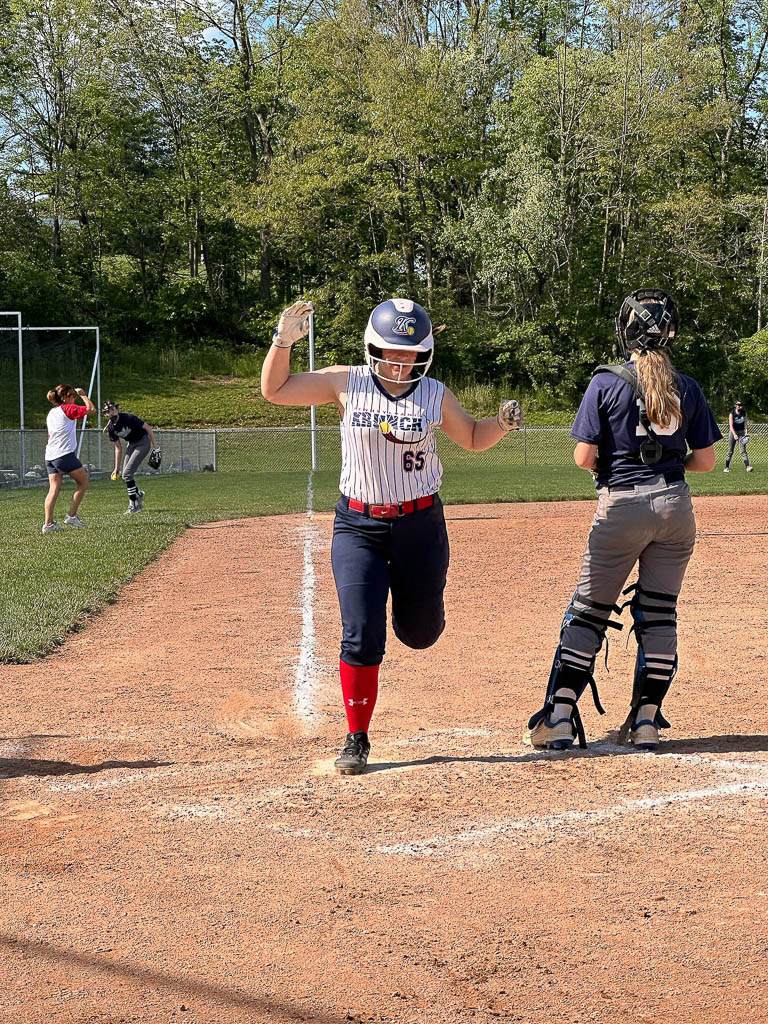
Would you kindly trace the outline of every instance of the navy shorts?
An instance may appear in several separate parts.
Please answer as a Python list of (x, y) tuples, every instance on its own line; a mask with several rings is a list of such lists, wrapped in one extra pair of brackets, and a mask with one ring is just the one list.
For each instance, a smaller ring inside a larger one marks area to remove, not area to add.
[(46, 469), (48, 474), (67, 474), (84, 467), (82, 463), (73, 451), (50, 461), (46, 461)]
[(386, 638), (386, 605), (390, 591), (392, 596), (392, 623), (395, 634), (406, 645), (415, 649), (427, 648), (435, 643), (445, 628), (443, 596), (449, 561), (449, 545), (441, 499), (436, 495), (432, 506), (395, 519), (372, 519), (347, 507), (348, 499), (342, 496), (336, 507), (331, 556), (342, 621), (341, 659), (351, 665), (377, 665), (383, 660)]

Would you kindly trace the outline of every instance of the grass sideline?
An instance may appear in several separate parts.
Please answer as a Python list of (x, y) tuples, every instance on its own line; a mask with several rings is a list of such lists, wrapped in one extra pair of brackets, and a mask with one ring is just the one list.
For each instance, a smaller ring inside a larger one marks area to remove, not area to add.
[[(81, 510), (88, 529), (63, 528), (61, 534), (41, 535), (44, 488), (0, 492), (0, 557), (4, 568), (0, 602), (0, 662), (28, 662), (51, 652), (94, 611), (115, 599), (123, 586), (174, 541), (189, 525), (226, 519), (301, 512), (306, 509), (308, 475), (307, 471), (178, 475), (146, 479), (147, 502), (140, 516), (124, 517), (125, 495), (123, 484), (106, 481), (94, 481)], [(572, 465), (505, 466), (497, 468), (457, 464), (449, 466), (441, 493), (446, 504), (546, 501), (593, 498), (595, 492), (590, 477)], [(693, 475), (689, 478), (694, 494), (760, 494), (768, 489), (768, 471), (760, 466), (750, 477), (741, 472)], [(338, 469), (329, 469), (313, 474), (314, 510), (331, 511), (338, 496)], [(62, 521), (70, 488), (66, 485), (56, 512)]]

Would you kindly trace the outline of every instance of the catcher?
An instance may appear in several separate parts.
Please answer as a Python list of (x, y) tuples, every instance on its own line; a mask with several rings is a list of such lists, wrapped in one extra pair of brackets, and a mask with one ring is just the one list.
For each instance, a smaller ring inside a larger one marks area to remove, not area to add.
[[(624, 628), (610, 619), (621, 593), (632, 594), (629, 604), (638, 648), (629, 716), (618, 734), (622, 742), (627, 736), (638, 750), (654, 750), (659, 743), (659, 729), (669, 726), (660, 709), (677, 669), (677, 600), (695, 541), (696, 527), (686, 472), (710, 472), (715, 464), (714, 444), (722, 436), (697, 381), (674, 370), (667, 350), (679, 332), (679, 314), (675, 302), (661, 290), (641, 289), (625, 299), (616, 318), (616, 332), (629, 361), (619, 366), (598, 366), (583, 398), (570, 435), (578, 441), (573, 455), (578, 466), (594, 474), (599, 499), (583, 559), (577, 588), (565, 612), (543, 707), (531, 717), (524, 741), (535, 747), (567, 749), (577, 736), (582, 747), (586, 744), (577, 702), (589, 684), (598, 711), (602, 714), (593, 674), (596, 657), (609, 627)], [(638, 581), (622, 591), (635, 562), (639, 563)]]
[[(108, 418), (107, 429), (109, 438), (115, 444), (115, 464), (111, 479), (116, 480), (120, 478), (122, 460), (122, 476), (128, 491), (129, 505), (124, 514), (131, 515), (141, 511), (145, 494), (144, 490), (139, 490), (134, 478), (138, 468), (145, 458), (149, 456), (148, 464), (150, 468), (160, 469), (162, 455), (151, 426), (133, 414), (121, 412), (118, 403), (108, 400), (103, 406), (102, 411)], [(122, 443), (123, 438), (127, 444), (124, 461)]]
[(747, 416), (742, 400), (737, 400), (729, 415), (729, 449), (725, 462), (724, 473), (730, 473), (730, 465), (737, 442), (747, 472), (752, 472), (752, 468), (747, 451), (747, 445), (750, 439), (748, 433)]

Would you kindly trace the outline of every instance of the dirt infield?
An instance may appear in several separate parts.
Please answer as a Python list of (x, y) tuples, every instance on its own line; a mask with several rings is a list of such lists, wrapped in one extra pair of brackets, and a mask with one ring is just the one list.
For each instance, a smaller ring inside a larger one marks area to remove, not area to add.
[(637, 754), (611, 741), (627, 710), (634, 653), (619, 637), (597, 679), (608, 714), (601, 719), (584, 696), (587, 753), (540, 754), (521, 747), (524, 720), (540, 703), (562, 612), (571, 594), (593, 505), (582, 503), (448, 507), (452, 553), (446, 634), (430, 652), (410, 652), (391, 637), (372, 732), (371, 772), (360, 778), (335, 778), (331, 766), (344, 731), (337, 687), (338, 615), (330, 568), (330, 517), (278, 517), (193, 528), (56, 655), (37, 665), (0, 667), (4, 712), (0, 725), (0, 848), (4, 898), (0, 912), (0, 1020), (5, 1024), (376, 1022), (733, 1022), (768, 1018), (768, 842), (765, 823), (768, 773), (766, 497), (697, 500), (699, 540), (681, 600), (681, 667), (665, 709), (674, 726), (660, 754)]

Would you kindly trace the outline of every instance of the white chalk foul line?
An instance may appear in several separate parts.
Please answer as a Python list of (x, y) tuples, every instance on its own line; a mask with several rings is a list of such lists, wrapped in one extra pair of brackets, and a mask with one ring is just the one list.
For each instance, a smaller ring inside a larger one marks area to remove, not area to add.
[(761, 796), (768, 793), (768, 780), (765, 769), (761, 769), (758, 779), (629, 800), (611, 806), (584, 811), (575, 810), (503, 821), (490, 825), (467, 829), (452, 835), (437, 835), (430, 838), (395, 844), (380, 844), (374, 848), (374, 852), (382, 854), (426, 857), (449, 852), (457, 848), (481, 845), (489, 840), (511, 836), (524, 832), (547, 832), (561, 828), (581, 830), (597, 824), (644, 812), (675, 805), (736, 796)]
[(311, 521), (314, 500), (312, 475), (311, 471), (308, 478), (307, 499), (307, 522), (304, 529), (302, 581), (301, 588), (302, 598), (301, 602), (302, 622), (299, 660), (296, 667), (294, 679), (294, 710), (297, 716), (305, 722), (313, 721), (319, 717), (314, 705), (314, 697), (317, 684), (318, 672), (316, 657), (316, 640), (314, 615), (315, 601), (315, 575), (313, 554), (317, 533)]

